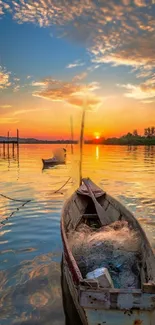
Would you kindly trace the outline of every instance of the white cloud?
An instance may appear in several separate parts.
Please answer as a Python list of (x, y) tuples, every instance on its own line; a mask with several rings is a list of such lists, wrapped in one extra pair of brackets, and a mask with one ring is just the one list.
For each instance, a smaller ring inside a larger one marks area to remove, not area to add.
[(45, 82), (44, 81), (40, 81), (36, 82), (38, 81), (33, 81), (32, 84), (32, 86), (38, 87), (42, 86), (46, 86)]
[(123, 88), (125, 88), (128, 92), (124, 94), (126, 97), (133, 98), (139, 100), (143, 100), (148, 99), (155, 98), (155, 89), (147, 88), (146, 89), (144, 84), (140, 85), (137, 86), (137, 85), (128, 84), (124, 85), (118, 85), (120, 84), (116, 85)]
[(4, 89), (10, 86), (11, 85), (10, 78), (10, 73), (8, 72), (0, 66), (0, 89)]
[[(103, 0), (96, 1), (96, 0), (35, 0), (36, 1), (26, 0), (15, 1), (8, 0), (7, 3), (2, 0), (0, 4), (1, 11), (4, 13), (11, 8), (13, 17), (18, 23), (32, 23), (43, 27), (55, 25), (58, 27), (57, 32), (57, 36), (66, 37), (73, 41), (81, 44), (88, 49), (89, 56), (92, 63), (92, 68), (90, 67), (90, 71), (98, 67), (102, 64), (109, 64), (112, 66), (119, 66), (123, 65), (135, 69), (134, 73), (137, 73), (137, 78), (147, 78), (152, 75), (155, 68), (155, 35), (154, 5), (152, 0), (119, 0), (121, 1), (111, 0), (107, 1)], [(84, 62), (76, 61), (67, 65), (69, 69), (83, 66)]]
[(86, 78), (87, 74), (87, 72), (82, 72), (81, 74), (77, 75), (73, 78), (73, 82), (77, 82), (82, 80)]
[(85, 63), (76, 61), (77, 62), (72, 63), (67, 65), (66, 68), (72, 68), (84, 66)]

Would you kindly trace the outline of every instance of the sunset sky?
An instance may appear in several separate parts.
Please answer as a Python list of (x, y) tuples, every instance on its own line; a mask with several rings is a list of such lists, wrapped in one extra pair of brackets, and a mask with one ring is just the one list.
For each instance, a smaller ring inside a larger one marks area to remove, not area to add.
[(85, 133), (87, 138), (94, 137), (96, 133), (103, 137), (118, 136), (136, 129), (142, 134), (144, 128), (155, 125), (155, 0), (41, 0), (17, 0), (13, 1), (7, 0), (0, 0), (0, 135), (6, 135), (8, 130), (13, 137), (19, 127), (21, 137), (33, 137), (43, 139), (70, 138), (70, 116), (73, 115), (74, 132), (75, 136), (79, 136), (79, 125), (82, 106), (87, 108)]

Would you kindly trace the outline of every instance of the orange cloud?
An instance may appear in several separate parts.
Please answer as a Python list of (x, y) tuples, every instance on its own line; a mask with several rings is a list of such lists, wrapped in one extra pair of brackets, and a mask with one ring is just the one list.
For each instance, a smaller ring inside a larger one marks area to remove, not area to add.
[[(58, 27), (57, 31), (62, 37), (66, 37), (83, 44), (88, 50), (90, 57), (91, 65), (87, 70), (92, 71), (97, 68), (102, 64), (109, 64), (112, 66), (119, 66), (123, 65), (131, 68), (138, 78), (146, 78), (145, 82), (141, 80), (139, 85), (130, 84), (122, 86), (127, 89), (126, 97), (131, 97), (142, 100), (154, 97), (154, 85), (149, 85), (148, 82), (153, 77), (155, 69), (155, 32), (154, 5), (152, 0), (122, 0), (118, 1), (114, 0), (106, 1), (87, 0), (89, 1), (79, 0), (77, 6), (77, 0), (56, 0), (52, 0), (48, 1), (44, 0), (27, 1), (21, 0), (7, 1), (7, 5), (3, 0), (0, 3), (1, 12), (5, 13), (7, 10), (12, 11), (13, 18), (19, 23), (23, 23), (30, 22), (41, 27), (56, 25)], [(70, 97), (77, 96), (76, 93), (90, 92), (96, 89), (97, 85), (82, 85), (78, 83), (86, 77), (86, 71), (81, 74), (74, 77), (71, 83), (52, 79), (46, 79), (39, 81), (33, 81), (32, 86), (40, 88), (32, 95), (55, 101), (61, 101), (70, 102)], [(9, 85), (9, 77), (5, 71), (5, 75), (1, 76), (0, 88), (4, 88)], [(84, 65), (84, 62), (76, 61), (67, 65), (67, 68), (72, 68)], [(19, 85), (15, 85), (14, 91), (19, 90)]]
[(87, 97), (73, 95), (68, 98), (68, 102), (72, 105), (78, 107), (83, 107), (87, 110), (93, 111), (91, 110), (97, 109), (101, 106), (103, 99), (98, 96), (97, 96), (94, 94), (90, 94), (86, 96)]
[(13, 105), (9, 105), (5, 104), (6, 105), (0, 105), (0, 108), (5, 108), (3, 109), (7, 108), (11, 108), (12, 106)]
[[(39, 97), (53, 101), (55, 101), (66, 102), (74, 105), (75, 106), (83, 106), (85, 98), (87, 98), (87, 104), (89, 109), (92, 109), (92, 107), (98, 107), (101, 102), (101, 98), (98, 96), (94, 94), (92, 94), (92, 92), (100, 87), (98, 83), (96, 82), (92, 82), (86, 85), (87, 84), (80, 84), (75, 81), (81, 80), (81, 76), (79, 77), (80, 76), (75, 76), (72, 80), (71, 82), (65, 82), (58, 80), (57, 80), (50, 78), (45, 79), (38, 82), (34, 82), (33, 85), (42, 86), (40, 90), (33, 92), (33, 96)], [(83, 78), (85, 75), (82, 76)]]
[(15, 124), (19, 122), (19, 121), (14, 118), (8, 117), (1, 117), (0, 120), (0, 124), (5, 124), (3, 125), (8, 124)]

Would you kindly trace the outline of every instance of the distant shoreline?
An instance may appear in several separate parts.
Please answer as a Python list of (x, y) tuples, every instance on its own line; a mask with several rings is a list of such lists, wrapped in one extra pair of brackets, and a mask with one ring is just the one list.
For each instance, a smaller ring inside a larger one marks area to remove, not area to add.
[[(111, 138), (103, 139), (105, 138), (86, 140), (84, 142), (85, 144), (100, 145), (105, 145), (134, 146), (155, 146), (155, 136), (151, 137), (137, 136), (130, 135), (132, 136), (130, 136), (126, 135), (128, 136), (123, 136), (119, 138)], [(78, 144), (78, 140), (71, 141), (70, 139), (62, 140), (41, 140), (33, 138), (19, 138), (19, 142), (18, 142), (21, 146), (21, 144), (50, 144), (65, 145)], [(0, 144), (1, 144), (5, 143), (6, 145), (10, 142), (10, 146), (13, 142), (17, 143), (17, 139), (18, 138), (12, 137), (13, 138), (10, 137), (8, 142), (8, 138), (0, 136)]]
[[(92, 145), (109, 146), (129, 146), (127, 147), (135, 146), (133, 147), (140, 146), (155, 146), (155, 142), (153, 143), (129, 143), (131, 144), (127, 143), (108, 143), (104, 142), (106, 143), (95, 142), (91, 141), (93, 142), (86, 142), (88, 141), (84, 142), (84, 144), (88, 145)], [(20, 142), (19, 140), (19, 145), (26, 145), (24, 144), (31, 145), (46, 145), (44, 144), (48, 145), (52, 144), (63, 145), (68, 145), (72, 144), (71, 142), (38, 142), (40, 141), (36, 142)], [(75, 143), (73, 143), (75, 145), (79, 144), (78, 143), (78, 141)], [(4, 143), (0, 141), (0, 144), (2, 144)], [(10, 140), (10, 145), (12, 144)]]

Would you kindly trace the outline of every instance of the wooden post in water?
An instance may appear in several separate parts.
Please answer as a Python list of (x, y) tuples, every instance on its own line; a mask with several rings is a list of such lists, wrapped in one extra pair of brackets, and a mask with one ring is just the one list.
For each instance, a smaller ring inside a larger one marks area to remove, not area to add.
[(17, 156), (18, 168), (19, 166), (19, 131), (17, 128)]
[(10, 139), (9, 132), (8, 130), (8, 132), (7, 143), (8, 141), (7, 145), (8, 157), (9, 159), (9, 143)]
[(12, 143), (12, 148), (13, 156), (14, 158), (14, 148), (15, 142)]
[(73, 154), (73, 141), (74, 137), (73, 132), (73, 119), (71, 115), (70, 119), (71, 129), (71, 154)]
[(19, 130), (17, 128), (17, 146), (19, 143)]
[(5, 158), (5, 141), (3, 141), (3, 154)]

